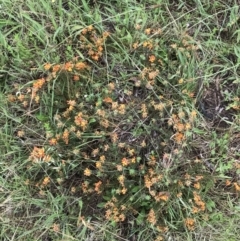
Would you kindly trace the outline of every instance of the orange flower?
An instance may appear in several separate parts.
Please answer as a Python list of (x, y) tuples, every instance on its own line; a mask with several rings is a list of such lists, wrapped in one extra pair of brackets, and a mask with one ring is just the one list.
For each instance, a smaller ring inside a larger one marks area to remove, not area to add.
[(133, 44), (133, 49), (136, 49), (137, 48), (139, 43), (137, 42)]
[(240, 169), (240, 163), (236, 162), (235, 161), (234, 165), (236, 169)]
[(143, 140), (140, 145), (142, 146), (140, 147), (144, 147), (142, 148), (146, 147), (146, 143), (145, 140)]
[(185, 179), (190, 179), (191, 177), (187, 172), (184, 176)]
[(121, 214), (120, 213), (119, 218), (122, 223), (125, 219), (126, 218), (124, 214)]
[(197, 112), (195, 110), (190, 113), (191, 118), (194, 118), (192, 119), (196, 118)]
[(45, 155), (43, 159), (44, 162), (49, 162), (51, 160), (51, 156), (49, 155)]
[(96, 148), (95, 150), (94, 148), (91, 154), (94, 158), (95, 157), (97, 156), (99, 152), (99, 148)]
[(52, 226), (53, 231), (56, 233), (58, 233), (60, 231), (60, 227), (59, 224), (54, 223)]
[(21, 94), (17, 96), (17, 99), (22, 102), (25, 100), (25, 95)]
[(45, 186), (49, 184), (50, 182), (50, 178), (49, 177), (45, 177), (42, 183), (43, 186)]
[(84, 131), (87, 127), (87, 123), (88, 124), (87, 120), (86, 120), (82, 118), (82, 114), (80, 111), (76, 117), (75, 115), (75, 121), (74, 121), (77, 126), (80, 126)]
[(178, 181), (178, 185), (181, 187), (183, 187), (183, 182), (179, 180)]
[(57, 139), (56, 138), (52, 138), (49, 140), (49, 144), (52, 146), (56, 145), (57, 143)]
[(76, 187), (71, 187), (71, 193), (75, 193), (76, 191)]
[(199, 181), (203, 179), (203, 176), (201, 175), (197, 175), (195, 178), (196, 181)]
[(52, 69), (52, 73), (53, 72), (55, 73), (59, 71), (61, 66), (58, 64), (56, 65), (54, 65)]
[(50, 63), (46, 63), (44, 66), (45, 71), (46, 70), (49, 70), (50, 69), (52, 65)]
[(16, 99), (17, 98), (13, 95), (8, 95), (8, 101), (10, 102), (14, 102)]
[(140, 30), (141, 29), (141, 25), (137, 24), (133, 27), (137, 30)]
[(102, 117), (105, 117), (106, 113), (104, 110), (98, 109), (96, 112), (96, 114)]
[(184, 82), (183, 78), (182, 78), (178, 80), (178, 83), (181, 84)]
[(33, 88), (38, 90), (38, 89), (42, 88), (42, 87), (46, 81), (44, 78), (40, 78), (42, 79), (37, 79), (33, 84)]
[(115, 110), (118, 108), (118, 102), (112, 102), (112, 109)]
[(198, 213), (200, 211), (198, 207), (194, 206), (193, 207), (191, 211), (193, 214)]
[(116, 167), (118, 171), (122, 171), (123, 170), (123, 166), (121, 165), (116, 165)]
[(76, 70), (82, 70), (86, 68), (88, 66), (83, 62), (79, 62), (77, 63), (76, 63), (74, 67), (75, 67)]
[(203, 211), (205, 210), (205, 204), (201, 199), (201, 197), (197, 194), (198, 193), (194, 191), (193, 193), (194, 197), (194, 201), (199, 208)]
[(100, 125), (104, 127), (104, 128), (108, 128), (109, 126), (109, 122), (106, 118), (105, 120), (100, 121)]
[(179, 111), (178, 113), (178, 117), (181, 119), (182, 119), (186, 116), (185, 115), (184, 111)]
[(102, 52), (103, 51), (103, 47), (101, 46), (99, 46), (98, 49), (99, 52)]
[(37, 159), (44, 158), (45, 154), (44, 148), (42, 148), (34, 147), (34, 148), (30, 155), (30, 159), (36, 160)]
[(147, 221), (152, 224), (155, 225), (156, 223), (157, 222), (155, 213), (153, 209), (151, 209), (148, 214)]
[(109, 147), (109, 145), (104, 145), (104, 150), (105, 152), (108, 151)]
[(240, 191), (240, 187), (237, 182), (234, 182), (233, 184), (235, 188), (235, 189), (238, 193)]
[(94, 27), (91, 25), (87, 27), (87, 30), (90, 32), (94, 30)]
[(191, 128), (191, 124), (190, 123), (186, 123), (185, 128), (186, 130), (190, 130)]
[(88, 31), (87, 28), (83, 28), (85, 29), (82, 29), (81, 34), (85, 35), (87, 32)]
[(108, 88), (111, 92), (112, 91), (115, 89), (115, 84), (111, 82), (108, 84)]
[(231, 185), (231, 181), (230, 180), (226, 180), (225, 184), (226, 186), (230, 186)]
[(178, 192), (180, 193), (177, 193), (177, 197), (180, 198), (182, 197), (182, 192)]
[(199, 182), (197, 182), (194, 184), (194, 188), (199, 190), (201, 186)]
[(150, 179), (147, 174), (146, 176), (145, 174), (144, 179), (145, 187), (149, 189), (150, 189), (150, 188), (153, 184), (151, 179), (150, 181)]
[(86, 181), (82, 183), (81, 186), (83, 193), (87, 193), (88, 191), (89, 183)]
[(109, 97), (107, 97), (103, 99), (103, 102), (108, 103), (112, 103), (114, 101)]
[(88, 52), (88, 55), (91, 56), (95, 54), (95, 53), (91, 48)]
[(95, 185), (95, 189), (94, 190), (99, 194), (103, 191), (100, 190), (102, 183), (102, 181), (100, 181), (94, 184)]
[(71, 106), (75, 106), (76, 105), (76, 101), (74, 100), (69, 100), (68, 99), (67, 104)]
[(95, 45), (102, 48), (103, 43), (103, 39), (101, 38), (96, 38), (95, 40), (94, 38)]
[(166, 105), (163, 103), (161, 102), (158, 104), (153, 103), (153, 106), (155, 110), (163, 111)]
[(146, 105), (147, 104), (143, 104), (141, 105), (142, 117), (145, 118), (148, 116), (148, 111)]
[(149, 58), (149, 62), (153, 63), (156, 59), (157, 58), (153, 55), (150, 55)]
[(179, 144), (184, 140), (184, 134), (183, 134), (179, 132), (177, 132), (174, 137), (175, 141)]
[(74, 81), (79, 81), (80, 79), (81, 78), (77, 75), (74, 75), (73, 78)]
[(154, 29), (153, 32), (155, 34), (162, 34), (162, 29), (158, 28), (159, 29)]
[(178, 124), (174, 125), (175, 129), (180, 132), (183, 132), (185, 127), (184, 124), (180, 123), (176, 123)]
[(124, 187), (121, 191), (121, 192), (123, 195), (126, 194), (127, 190), (128, 189)]
[(125, 114), (126, 109), (124, 108), (126, 108), (125, 104), (120, 104), (118, 108), (119, 115), (120, 113), (121, 115)]
[(64, 65), (64, 69), (70, 72), (72, 71), (73, 66), (72, 62), (68, 62)]
[(159, 192), (157, 196), (155, 197), (156, 201), (160, 201), (161, 200), (166, 202), (166, 200), (167, 202), (170, 196), (170, 193), (168, 192)]
[(36, 103), (39, 103), (40, 97), (39, 95), (36, 95), (34, 99)]
[(166, 233), (169, 229), (167, 226), (157, 226), (157, 230), (160, 232)]
[(147, 47), (148, 43), (149, 42), (145, 41), (143, 43), (143, 47)]
[(104, 33), (103, 31), (103, 38), (108, 38), (106, 37), (110, 36), (110, 32), (105, 31)]
[(151, 33), (151, 28), (146, 28), (148, 29), (145, 29), (144, 33), (145, 31), (145, 34), (150, 35)]
[(23, 137), (25, 134), (26, 133), (22, 130), (19, 130), (17, 133), (18, 138), (19, 137)]
[(193, 229), (194, 231), (195, 225), (195, 220), (191, 218), (186, 218), (184, 221), (187, 228), (192, 231)]
[(100, 162), (103, 163), (104, 163), (106, 158), (105, 157), (103, 154), (101, 157), (100, 155)]
[(126, 158), (124, 158), (120, 161), (122, 162), (122, 166), (126, 166), (129, 165), (129, 160)]
[(102, 162), (101, 161), (97, 161), (96, 164), (95, 164), (97, 169), (101, 170), (102, 168)]
[(164, 237), (160, 235), (158, 235), (154, 241), (163, 241), (164, 239)]
[(118, 136), (116, 132), (113, 132), (113, 134), (112, 132), (110, 136), (113, 143), (116, 143), (118, 139)]
[(150, 80), (152, 80), (156, 78), (159, 73), (159, 70), (154, 70), (156, 71), (152, 71), (148, 73), (148, 76)]
[(66, 128), (63, 133), (63, 134), (62, 138), (66, 145), (67, 144), (69, 143), (69, 132)]
[(125, 175), (124, 177), (124, 175), (120, 175), (118, 178), (119, 183), (123, 186), (124, 186)]
[(84, 171), (84, 175), (87, 176), (91, 176), (92, 172), (89, 168), (86, 168)]
[(95, 54), (91, 56), (92, 59), (96, 61), (98, 61), (100, 56), (97, 54)]

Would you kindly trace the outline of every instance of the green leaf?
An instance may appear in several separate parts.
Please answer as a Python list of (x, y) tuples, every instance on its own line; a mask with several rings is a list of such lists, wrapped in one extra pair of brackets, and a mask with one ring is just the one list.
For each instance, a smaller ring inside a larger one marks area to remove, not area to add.
[(136, 170), (134, 169), (130, 169), (129, 172), (130, 175), (133, 176), (136, 174)]
[(150, 200), (151, 198), (151, 196), (149, 195), (145, 195), (145, 200)]
[(103, 196), (103, 199), (107, 201), (109, 201), (111, 198), (108, 196)]
[(96, 121), (96, 119), (95, 118), (91, 118), (89, 121), (89, 124), (97, 122)]
[(196, 129), (198, 128), (193, 128), (192, 131), (197, 134), (204, 134), (206, 132), (204, 130)]
[(41, 121), (47, 121), (48, 120), (48, 116), (40, 114), (35, 115), (36, 118)]
[(104, 208), (106, 203), (104, 202), (100, 202), (102, 203), (97, 204), (97, 207), (102, 208)]
[(143, 209), (136, 219), (137, 225), (141, 225), (144, 221), (145, 223), (145, 212)]
[(140, 189), (140, 187), (138, 186), (134, 186), (136, 187), (133, 187), (131, 191), (133, 192), (131, 193), (135, 193), (139, 191)]
[(81, 211), (83, 207), (83, 201), (80, 199), (78, 203), (80, 208)]
[(206, 204), (207, 209), (211, 212), (213, 211), (213, 208), (215, 208), (215, 202), (214, 202), (211, 200), (209, 200)]

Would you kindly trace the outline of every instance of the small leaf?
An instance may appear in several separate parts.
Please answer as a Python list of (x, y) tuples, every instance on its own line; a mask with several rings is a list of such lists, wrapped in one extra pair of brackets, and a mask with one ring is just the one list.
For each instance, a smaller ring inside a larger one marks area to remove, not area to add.
[(102, 208), (104, 208), (106, 203), (104, 202), (102, 202), (98, 204), (97, 207)]
[(151, 196), (150, 195), (146, 195), (145, 198), (145, 200), (150, 200), (151, 198)]
[(91, 118), (89, 121), (89, 124), (97, 122), (96, 121), (96, 119), (95, 118)]
[(135, 186), (131, 191), (133, 192), (131, 193), (135, 193), (140, 190), (140, 187), (139, 186)]
[(36, 118), (41, 121), (45, 121), (48, 120), (48, 116), (42, 115), (43, 114), (38, 114), (37, 113)]

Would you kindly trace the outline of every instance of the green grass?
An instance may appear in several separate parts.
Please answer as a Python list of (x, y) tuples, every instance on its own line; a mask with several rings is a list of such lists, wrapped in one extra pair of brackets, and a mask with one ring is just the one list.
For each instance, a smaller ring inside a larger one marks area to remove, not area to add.
[(239, 9), (237, 1), (209, 1), (205, 0), (179, 1), (137, 1), (133, 0), (115, 1), (53, 1), (41, 0), (37, 2), (1, 0), (0, 7), (0, 157), (0, 240), (94, 240), (98, 241), (127, 240), (189, 240), (238, 241), (240, 236), (238, 230), (240, 219), (239, 199), (240, 187), (239, 119), (240, 101), (239, 75), (240, 53)]

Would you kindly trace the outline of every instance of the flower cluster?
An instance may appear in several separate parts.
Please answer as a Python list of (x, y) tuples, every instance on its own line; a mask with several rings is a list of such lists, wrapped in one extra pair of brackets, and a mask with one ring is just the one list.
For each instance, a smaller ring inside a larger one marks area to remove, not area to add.
[[(16, 94), (10, 94), (8, 98), (9, 102), (21, 104), (27, 117), (39, 121), (42, 126), (41, 133), (42, 138), (38, 144), (29, 148), (28, 169), (34, 180), (29, 180), (25, 183), (34, 183), (41, 196), (46, 189), (67, 188), (71, 195), (80, 196), (88, 200), (91, 195), (97, 200), (104, 198), (105, 203), (101, 205), (105, 212), (105, 218), (118, 224), (134, 217), (143, 222), (147, 221), (159, 234), (155, 240), (162, 240), (164, 234), (170, 228), (165, 225), (170, 219), (172, 225), (177, 227), (180, 223), (189, 230), (194, 230), (197, 216), (207, 212), (204, 198), (201, 193), (204, 187), (206, 168), (200, 159), (194, 155), (188, 157), (186, 148), (194, 135), (193, 131), (198, 119), (198, 112), (194, 106), (186, 106), (186, 99), (190, 98), (194, 102), (195, 94), (187, 85), (193, 83), (192, 79), (181, 76), (175, 67), (171, 80), (166, 73), (166, 69), (164, 57), (167, 53), (162, 51), (160, 47), (162, 30), (158, 28), (147, 28), (143, 31), (141, 26), (135, 26), (139, 31), (138, 39), (131, 47), (131, 53), (138, 55), (141, 63), (138, 68), (138, 72), (129, 77), (129, 72), (123, 73), (124, 78), (117, 78), (113, 75), (105, 76), (105, 72), (100, 75), (105, 58), (106, 42), (111, 40), (109, 32), (104, 32), (100, 35), (94, 26), (90, 25), (82, 30), (75, 47), (80, 49), (85, 58), (76, 57), (64, 63), (45, 63), (43, 67), (44, 72), (43, 76), (35, 80), (26, 87), (17, 86), (15, 90), (22, 89)], [(183, 52), (187, 55), (197, 50), (197, 45), (189, 35), (185, 34), (179, 44), (170, 46), (175, 50)], [(230, 182), (225, 184), (239, 193), (240, 188), (238, 182)], [(18, 139), (28, 136), (27, 130), (17, 130)], [(56, 223), (52, 230), (60, 230)], [(178, 216), (178, 220), (172, 221), (173, 215)], [(239, 170), (239, 162), (234, 164)], [(180, 88), (176, 93), (172, 90)]]
[(102, 57), (104, 49), (104, 44), (107, 38), (110, 36), (110, 32), (104, 31), (101, 37), (98, 35), (96, 29), (91, 25), (82, 30), (79, 38), (80, 42), (80, 49), (81, 49), (87, 52), (87, 54), (92, 60), (97, 61)]

